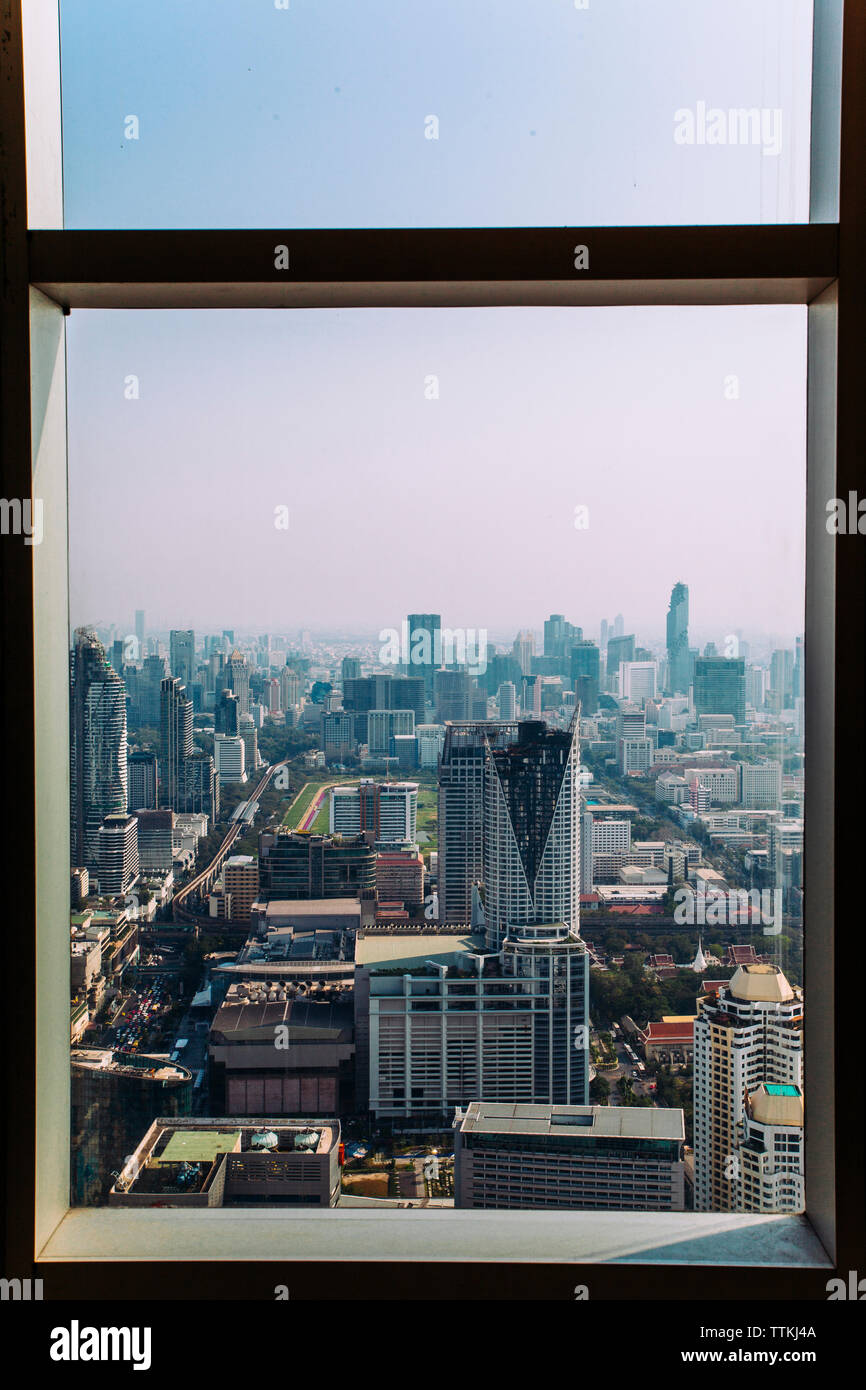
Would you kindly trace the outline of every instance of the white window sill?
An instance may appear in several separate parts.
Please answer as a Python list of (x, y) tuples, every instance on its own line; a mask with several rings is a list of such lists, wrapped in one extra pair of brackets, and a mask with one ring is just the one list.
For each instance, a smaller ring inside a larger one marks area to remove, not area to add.
[(86, 1208), (69, 1210), (38, 1255), (38, 1261), (259, 1260), (386, 1260), (681, 1264), (832, 1268), (832, 1263), (805, 1216), (680, 1213), (456, 1212), (452, 1210), (339, 1210), (284, 1213), (269, 1209), (131, 1211)]

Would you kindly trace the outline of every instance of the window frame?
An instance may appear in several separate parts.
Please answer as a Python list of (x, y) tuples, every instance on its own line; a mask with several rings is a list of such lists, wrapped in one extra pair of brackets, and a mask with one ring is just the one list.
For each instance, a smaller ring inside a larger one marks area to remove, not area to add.
[[(857, 903), (858, 818), (836, 806), (837, 794), (863, 762), (864, 548), (858, 536), (828, 536), (825, 503), (858, 490), (866, 448), (860, 350), (866, 324), (866, 157), (861, 132), (866, 126), (866, 9), (841, 0), (815, 0), (811, 223), (803, 226), (367, 231), (27, 231), (27, 203), (48, 228), (62, 223), (57, 5), (28, 0), (22, 30), (21, 0), (0, 0), (4, 68), (0, 191), (5, 257), (0, 296), (0, 433), (6, 496), (46, 498), (46, 537), (32, 549), (7, 536), (0, 547), (0, 598), (5, 637), (0, 717), (7, 772), (2, 814), (15, 968), (7, 993), (7, 1036), (4, 1050), (6, 1274), (44, 1278), (51, 1299), (227, 1297), (243, 1272), (246, 1297), (272, 1298), (274, 1279), (302, 1282), (307, 1297), (332, 1297), (349, 1261), (356, 1277), (340, 1297), (566, 1297), (582, 1281), (596, 1298), (644, 1298), (648, 1269), (663, 1267), (665, 1299), (823, 1299), (829, 1275), (861, 1267), (864, 1256), (864, 1074), (857, 1062), (860, 1029), (841, 968), (858, 944), (852, 904)], [(66, 563), (65, 314), (76, 307), (294, 307), (372, 305), (781, 303), (809, 305), (806, 596), (806, 777), (804, 959), (808, 959), (806, 1215), (793, 1217), (714, 1214), (367, 1211), (154, 1213), (68, 1207), (68, 956), (56, 949), (68, 922), (68, 608)], [(291, 271), (273, 270), (275, 245), (290, 246)], [(573, 247), (589, 246), (590, 270), (572, 271)], [(257, 1244), (242, 1238), (258, 1222)]]

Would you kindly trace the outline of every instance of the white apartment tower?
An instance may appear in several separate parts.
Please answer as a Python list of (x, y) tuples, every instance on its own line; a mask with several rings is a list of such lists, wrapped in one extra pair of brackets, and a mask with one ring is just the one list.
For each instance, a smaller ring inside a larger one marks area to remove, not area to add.
[[(792, 988), (780, 968), (769, 963), (739, 966), (729, 983), (721, 987), (717, 997), (699, 997), (694, 1032), (694, 1128), (695, 1210), (705, 1211), (753, 1210), (747, 1203), (755, 1199), (743, 1175), (748, 1171), (754, 1177), (753, 1150), (746, 1148), (753, 1137), (746, 1101), (763, 1085), (773, 1096), (777, 1087), (790, 1100), (789, 1088), (802, 1087), (802, 1043), (803, 1009), (802, 991)], [(772, 1124), (767, 1106), (759, 1102), (755, 1124)]]

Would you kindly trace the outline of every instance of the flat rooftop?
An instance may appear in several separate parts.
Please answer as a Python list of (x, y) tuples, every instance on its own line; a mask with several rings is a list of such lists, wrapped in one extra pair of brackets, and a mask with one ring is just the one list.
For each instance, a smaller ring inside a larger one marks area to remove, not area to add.
[(407, 969), (420, 967), (429, 960), (445, 965), (458, 965), (466, 953), (484, 949), (484, 936), (468, 932), (463, 934), (430, 932), (362, 932), (355, 940), (355, 965), (361, 967), (395, 969), (405, 965)]
[(464, 1133), (521, 1134), (554, 1137), (568, 1135), (613, 1138), (639, 1138), (683, 1141), (685, 1136), (683, 1110), (646, 1107), (577, 1106), (471, 1102), (458, 1128)]

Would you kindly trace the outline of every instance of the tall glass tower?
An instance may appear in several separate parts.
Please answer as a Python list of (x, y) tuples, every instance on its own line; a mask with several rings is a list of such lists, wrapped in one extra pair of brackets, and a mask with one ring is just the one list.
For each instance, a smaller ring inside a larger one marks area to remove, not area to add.
[(109, 662), (104, 648), (91, 631), (81, 628), (76, 630), (70, 661), (70, 693), (71, 857), (73, 866), (86, 866), (96, 873), (99, 859), (99, 830), (106, 816), (127, 812), (127, 725), (125, 684)]
[(685, 584), (678, 582), (673, 588), (667, 618), (668, 691), (672, 694), (688, 694), (690, 679), (690, 664), (688, 640), (689, 600), (689, 591)]

